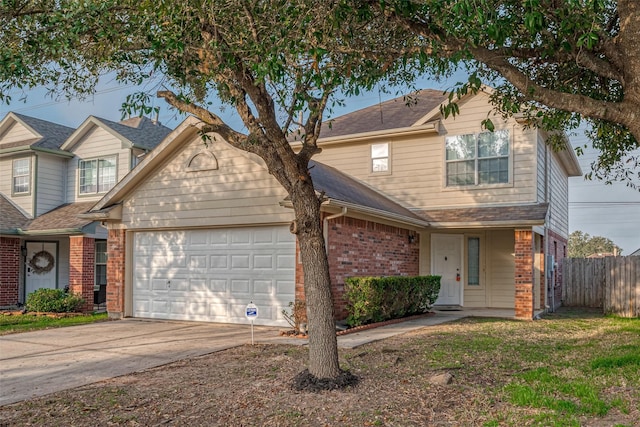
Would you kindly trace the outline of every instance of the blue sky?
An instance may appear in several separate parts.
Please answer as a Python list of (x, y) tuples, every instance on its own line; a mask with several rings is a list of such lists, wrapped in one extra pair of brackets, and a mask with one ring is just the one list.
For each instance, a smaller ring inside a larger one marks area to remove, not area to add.
[[(623, 254), (628, 254), (640, 248), (640, 191), (627, 187), (623, 184), (606, 185), (598, 181), (588, 181), (580, 176), (569, 180), (569, 231), (580, 230), (594, 236), (605, 236), (623, 249)], [(12, 101), (10, 105), (0, 104), (0, 117), (4, 117), (9, 110), (76, 128), (90, 115), (116, 121), (122, 118), (119, 110), (127, 95), (137, 90), (130, 86), (118, 86), (109, 81), (97, 88), (96, 94), (82, 102), (48, 98), (44, 90), (34, 90), (24, 93), (16, 90), (11, 93)], [(364, 93), (360, 96), (346, 99), (344, 107), (336, 108), (333, 117), (392, 98), (395, 94), (380, 94), (376, 91)], [(169, 109), (163, 100), (156, 100), (157, 104), (160, 108), (159, 120), (166, 126), (173, 128), (186, 117)], [(450, 86), (452, 79), (442, 82), (424, 79), (416, 82), (416, 87), (446, 90)], [(232, 108), (226, 107), (220, 115), (234, 128), (242, 130), (242, 123), (233, 113)], [(578, 156), (584, 173), (590, 170), (590, 164), (595, 158), (595, 152), (587, 150), (584, 156)], [(568, 136), (573, 146), (585, 145), (586, 140), (583, 134), (579, 134)], [(458, 79), (465, 78), (459, 74)]]

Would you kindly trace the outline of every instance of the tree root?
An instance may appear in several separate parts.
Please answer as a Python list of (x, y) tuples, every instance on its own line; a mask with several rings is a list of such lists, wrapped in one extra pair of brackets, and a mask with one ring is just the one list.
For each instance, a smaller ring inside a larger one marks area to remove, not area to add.
[(340, 373), (337, 378), (317, 378), (309, 373), (308, 368), (294, 376), (292, 388), (298, 391), (303, 391), (318, 392), (326, 390), (344, 389), (345, 388), (357, 385), (359, 381), (358, 377), (348, 371), (340, 370)]

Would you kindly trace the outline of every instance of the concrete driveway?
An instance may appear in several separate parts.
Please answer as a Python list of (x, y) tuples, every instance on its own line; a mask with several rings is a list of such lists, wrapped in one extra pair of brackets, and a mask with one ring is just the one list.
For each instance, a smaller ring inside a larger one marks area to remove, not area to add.
[[(0, 337), (0, 406), (52, 393), (159, 366), (183, 359), (208, 354), (251, 343), (251, 329), (249, 325), (133, 319), (115, 321), (8, 335)], [(338, 337), (338, 347), (343, 348), (354, 348), (370, 342), (381, 340), (427, 326), (434, 325), (466, 317), (463, 312), (438, 312), (433, 316), (420, 318), (377, 328), (364, 330)], [(307, 345), (307, 340), (279, 336), (279, 327), (254, 326), (254, 343), (269, 343)]]
[[(250, 325), (242, 325), (125, 319), (116, 321), (9, 335), (0, 337), (0, 406), (43, 395), (170, 363), (182, 359), (211, 353), (252, 342)], [(279, 329), (274, 327), (254, 326), (254, 339), (255, 343), (285, 342), (278, 334)]]

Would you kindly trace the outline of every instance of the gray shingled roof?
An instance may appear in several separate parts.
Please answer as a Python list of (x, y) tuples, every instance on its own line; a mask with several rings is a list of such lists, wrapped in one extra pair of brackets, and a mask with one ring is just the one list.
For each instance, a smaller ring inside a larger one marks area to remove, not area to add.
[(172, 130), (146, 117), (135, 117), (119, 122), (115, 122), (105, 119), (97, 118), (102, 122), (118, 133), (126, 138), (130, 141), (137, 147), (150, 150), (156, 147)]
[(78, 214), (85, 213), (97, 202), (92, 201), (90, 202), (81, 202), (62, 205), (30, 221), (22, 230), (31, 232), (36, 231), (71, 229), (80, 229), (94, 221), (93, 220), (81, 219), (77, 217)]
[(60, 147), (74, 131), (74, 129), (69, 127), (54, 123), (44, 120), (16, 113), (13, 113), (25, 123), (31, 127), (42, 136), (42, 138), (33, 140), (28, 144), (32, 147), (37, 147), (49, 149), (59, 149)]
[(542, 204), (507, 206), (486, 207), (431, 210), (425, 210), (417, 212), (424, 219), (431, 223), (449, 223), (506, 222), (539, 221), (544, 222), (548, 207), (547, 202)]
[(320, 138), (325, 138), (398, 128), (409, 127), (435, 108), (447, 98), (443, 91), (426, 89), (412, 94), (387, 101), (362, 109), (323, 122)]
[(29, 221), (29, 218), (24, 215), (5, 195), (0, 193), (0, 231), (9, 232), (21, 227)]
[(334, 168), (312, 160), (309, 163), (309, 168), (315, 190), (319, 192), (323, 191), (328, 198), (381, 211), (403, 216), (415, 220), (423, 221), (425, 220), (381, 193), (373, 189), (362, 182)]

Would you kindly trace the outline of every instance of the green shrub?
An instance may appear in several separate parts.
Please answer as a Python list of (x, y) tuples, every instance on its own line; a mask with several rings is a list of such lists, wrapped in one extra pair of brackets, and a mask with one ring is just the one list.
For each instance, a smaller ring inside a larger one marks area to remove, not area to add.
[(364, 324), (371, 323), (423, 313), (429, 310), (437, 298), (439, 292), (441, 276), (392, 276), (390, 277), (354, 277), (345, 279), (345, 296), (348, 314), (347, 323), (352, 326), (356, 326)]
[(62, 312), (76, 312), (85, 302), (81, 297), (70, 293), (68, 293), (61, 289), (49, 289), (43, 288), (35, 291), (27, 296), (26, 307), (27, 311), (64, 313)]

